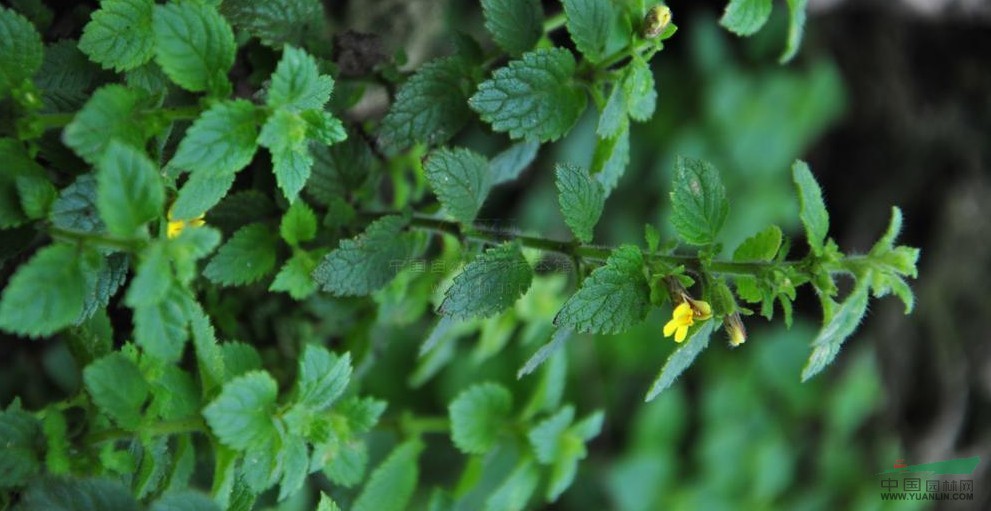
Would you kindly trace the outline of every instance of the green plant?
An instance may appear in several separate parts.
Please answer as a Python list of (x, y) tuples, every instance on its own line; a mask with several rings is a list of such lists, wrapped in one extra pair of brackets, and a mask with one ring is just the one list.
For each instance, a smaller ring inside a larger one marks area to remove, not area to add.
[[(650, 61), (677, 29), (666, 6), (639, 3), (564, 0), (562, 12), (545, 19), (538, 1), (483, 0), (483, 18), (499, 51), (488, 51), (465, 35), (453, 55), (434, 59), (408, 75), (394, 62), (373, 62), (361, 76), (342, 76), (326, 51), (320, 2), (284, 0), (276, 12), (256, 2), (106, 0), (87, 22), (79, 40), (43, 44), (36, 25), (44, 26), (44, 9), (0, 10), (0, 87), (4, 172), (0, 176), (0, 263), (22, 259), (0, 297), (0, 329), (25, 338), (59, 338), (81, 372), (80, 391), (29, 412), (16, 400), (0, 413), (0, 503), (27, 509), (71, 508), (90, 498), (95, 509), (138, 508), (252, 509), (257, 499), (283, 501), (303, 489), (310, 473), (321, 472), (352, 509), (390, 510), (428, 499), (418, 488), (418, 461), (432, 433), (444, 433), (469, 460), (456, 485), (440, 485), (429, 497), (431, 510), (458, 505), (517, 510), (541, 499), (552, 503), (568, 488), (606, 417), (561, 402), (566, 370), (558, 351), (576, 334), (617, 334), (641, 323), (652, 309), (671, 307), (672, 321), (664, 331), (684, 344), (669, 357), (646, 395), (648, 401), (673, 384), (723, 327), (733, 345), (743, 344), (749, 303), (770, 320), (778, 306), (789, 326), (797, 287), (810, 285), (819, 298), (824, 320), (801, 378), (807, 380), (832, 362), (867, 310), (868, 297), (896, 294), (910, 311), (918, 250), (894, 244), (903, 220), (895, 207), (888, 229), (867, 254), (846, 255), (829, 236), (829, 218), (820, 188), (805, 162), (792, 166), (808, 253), (792, 259), (791, 241), (772, 224), (729, 251), (720, 240), (730, 203), (716, 167), (695, 158), (677, 158), (670, 197), (675, 239), (647, 224), (644, 245), (593, 246), (595, 227), (629, 160), (631, 123), (651, 119), (657, 99)], [(518, 378), (540, 371), (535, 384), (512, 386), (480, 379), (452, 399), (444, 415), (423, 414), (401, 399), (373, 399), (365, 388), (386, 385), (388, 341), (382, 324), (411, 325), (434, 313), (440, 316), (420, 348), (420, 366), (401, 368), (420, 386), (452, 361), (457, 336), (480, 331), (475, 358), (488, 359), (503, 351), (517, 326), (524, 346), (549, 339), (519, 369)], [(566, 137), (587, 109), (589, 98), (598, 113), (594, 154), (589, 168), (563, 161), (553, 167), (560, 211), (575, 240), (555, 240), (503, 228), (478, 217), (491, 190), (515, 179), (534, 161), (542, 145)], [(738, 34), (753, 34), (768, 19), (771, 1), (731, 1), (720, 23)], [(396, 92), (384, 118), (343, 122), (346, 113), (374, 87)], [(477, 119), (511, 143), (490, 159), (479, 147), (453, 146)], [(804, 1), (789, 2), (791, 26), (783, 61), (796, 54), (804, 21)], [(578, 55), (548, 37), (565, 26)], [(837, 276), (851, 276), (851, 288), (841, 299)], [(510, 467), (493, 481), (491, 463)], [(534, 271), (550, 262), (565, 272)], [(336, 507), (324, 494), (319, 509)]]

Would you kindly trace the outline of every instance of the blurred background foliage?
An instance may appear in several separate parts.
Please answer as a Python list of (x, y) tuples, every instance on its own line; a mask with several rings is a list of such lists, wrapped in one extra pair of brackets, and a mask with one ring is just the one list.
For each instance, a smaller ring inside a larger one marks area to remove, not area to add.
[[(377, 296), (379, 314), (370, 313), (359, 301), (318, 297), (296, 308), (260, 289), (210, 296), (210, 311), (224, 336), (258, 345), (276, 376), (290, 339), (340, 337), (345, 345), (367, 345), (371, 356), (357, 367), (364, 393), (399, 403), (417, 414), (444, 415), (451, 399), (472, 382), (499, 381), (531, 401), (515, 402), (516, 409), (562, 401), (574, 403), (580, 416), (600, 407), (607, 413), (603, 434), (593, 441), (574, 485), (553, 508), (582, 510), (733, 509), (921, 509), (928, 505), (881, 502), (878, 473), (900, 458), (915, 463), (978, 455), (984, 460), (974, 477), (977, 500), (958, 509), (990, 507), (991, 401), (991, 209), (988, 165), (991, 148), (991, 21), (985, 16), (962, 16), (952, 9), (921, 15), (890, 2), (814, 2), (800, 56), (786, 67), (776, 64), (786, 31), (784, 2), (777, 2), (769, 26), (752, 38), (738, 39), (716, 25), (725, 1), (670, 1), (680, 31), (652, 61), (660, 101), (654, 119), (632, 127), (630, 165), (609, 200), (595, 236), (600, 244), (640, 243), (645, 221), (669, 234), (667, 188), (676, 154), (708, 159), (721, 170), (732, 206), (722, 242), (729, 248), (771, 222), (797, 235), (797, 204), (788, 168), (795, 158), (807, 159), (822, 184), (840, 246), (862, 251), (884, 228), (890, 205), (901, 205), (907, 220), (902, 242), (922, 248), (915, 315), (907, 317), (893, 300), (879, 301), (829, 372), (800, 385), (799, 374), (818, 326), (815, 298), (808, 292), (799, 296), (793, 328), (748, 317), (749, 342), (734, 350), (717, 341), (673, 388), (646, 406), (643, 395), (675, 344), (660, 335), (666, 311), (655, 311), (643, 325), (621, 336), (577, 336), (539, 372), (517, 381), (516, 370), (546, 339), (571, 277), (553, 271), (538, 277), (528, 295), (504, 315), (447, 329), (431, 356), (418, 360), (416, 352), (437, 321), (429, 312), (444, 285), (429, 273), (405, 272)], [(473, 2), (397, 1), (327, 3), (332, 26), (377, 34), (387, 54), (403, 50), (411, 66), (450, 51), (456, 30), (483, 35), (480, 10)], [(480, 215), (514, 228), (565, 240), (569, 234), (558, 210), (551, 168), (555, 162), (589, 163), (593, 146), (596, 113), (590, 109), (570, 136), (546, 149), (517, 182), (496, 189)], [(79, 389), (79, 373), (63, 344), (0, 343), (0, 404), (18, 395), (29, 409)], [(422, 505), (434, 484), (456, 489), (464, 461), (445, 435), (435, 435), (421, 462)], [(493, 154), (508, 142), (475, 124), (455, 142)], [(497, 481), (512, 468), (512, 453), (493, 452), (471, 476)], [(370, 454), (372, 466), (387, 453), (394, 436), (377, 432)], [(453, 267), (462, 259), (455, 243), (448, 244), (440, 257)], [(302, 493), (278, 509), (307, 509)], [(472, 510), (472, 495), (462, 495), (462, 508)], [(557, 2), (545, 2), (545, 12), (557, 12)]]

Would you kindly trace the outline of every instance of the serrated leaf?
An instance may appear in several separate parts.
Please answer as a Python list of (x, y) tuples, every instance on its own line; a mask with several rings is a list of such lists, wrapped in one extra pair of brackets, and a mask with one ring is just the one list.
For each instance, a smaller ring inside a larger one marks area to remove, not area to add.
[(813, 350), (802, 372), (802, 381), (805, 382), (819, 373), (834, 360), (844, 342), (857, 328), (867, 310), (869, 285), (867, 284), (870, 280), (869, 275), (861, 278), (855, 288), (839, 307), (835, 309), (833, 316), (826, 322), (812, 343)]
[(582, 88), (574, 79), (576, 64), (574, 58), (568, 50), (561, 48), (535, 50), (524, 54), (521, 59), (512, 61), (506, 66), (495, 71), (490, 79), (480, 84), (477, 91), (469, 100), (469, 104), (496, 132), (508, 132), (513, 139), (526, 138), (545, 142), (558, 139), (570, 130), (586, 107), (587, 98)]
[(530, 374), (546, 361), (549, 357), (557, 352), (571, 336), (573, 332), (569, 329), (565, 328), (558, 328), (554, 333), (550, 341), (539, 348), (518, 371), (516, 376), (519, 379), (526, 375)]
[(334, 87), (334, 80), (328, 75), (321, 75), (315, 59), (304, 50), (287, 45), (283, 49), (282, 56), (272, 77), (272, 81), (266, 95), (266, 104), (273, 108), (286, 108), (296, 110), (321, 109), (329, 99)]
[(424, 165), (425, 175), (432, 188), (447, 211), (464, 225), (472, 223), (490, 191), (492, 184), (488, 162), (483, 156), (464, 148), (442, 148), (432, 152)]
[(324, 493), (321, 492), (320, 496), (320, 500), (316, 511), (341, 511), (337, 504), (329, 497)]
[(239, 229), (216, 253), (205, 268), (203, 275), (213, 282), (227, 286), (245, 285), (256, 281), (273, 271), (276, 260), (276, 236), (269, 227), (259, 223), (254, 223)]
[(605, 140), (598, 139), (596, 145), (590, 172), (603, 186), (607, 196), (617, 185), (619, 180), (623, 175), (629, 162), (629, 123), (623, 123), (622, 129), (613, 137)]
[(100, 4), (100, 9), (93, 13), (90, 20), (85, 26), (78, 45), (79, 49), (104, 68), (124, 71), (138, 67), (154, 57), (155, 43), (152, 31), (153, 0), (103, 0)]
[(489, 163), (493, 186), (506, 182), (515, 180), (533, 162), (537, 155), (540, 145), (537, 141), (525, 140), (514, 144), (491, 159)]
[(582, 286), (564, 305), (555, 318), (554, 323), (559, 326), (567, 327), (577, 332), (610, 334), (621, 333), (644, 319), (649, 309), (649, 289), (643, 274), (643, 258), (639, 249), (631, 245), (623, 245), (613, 250), (605, 265), (595, 269), (585, 280)]
[(806, 11), (808, 0), (787, 0), (787, 4), (789, 9), (789, 26), (786, 47), (778, 62), (783, 64), (789, 62), (797, 53), (799, 49), (803, 35), (806, 18)]
[(813, 252), (817, 255), (822, 253), (829, 226), (829, 216), (823, 198), (821, 189), (805, 161), (797, 160), (792, 167), (793, 179), (798, 192), (800, 209), (799, 216), (804, 226), (808, 242)]
[(278, 389), (276, 381), (265, 371), (252, 371), (229, 381), (224, 385), (220, 395), (204, 409), (203, 414), (208, 424), (221, 443), (237, 450), (244, 451), (268, 444), (276, 437), (277, 433), (273, 419)]
[(708, 346), (711, 335), (715, 327), (716, 321), (709, 320), (696, 330), (686, 342), (675, 350), (668, 358), (644, 399), (648, 402), (651, 401), (672, 385), (675, 381), (694, 361), (697, 356)]
[(163, 361), (170, 362), (178, 361), (182, 354), (185, 343), (189, 336), (187, 325), (190, 319), (187, 315), (185, 307), (188, 297), (185, 291), (173, 283), (163, 298), (159, 301), (136, 307), (133, 315), (135, 342), (148, 354)]
[(460, 57), (447, 57), (430, 61), (419, 68), (399, 89), (389, 111), (382, 122), (378, 138), (379, 143), (386, 154), (395, 154), (418, 142), (434, 145), (444, 143), (456, 134), (467, 122), (470, 117), (467, 101), (474, 85), (470, 66)]
[(508, 422), (512, 407), (511, 393), (504, 387), (494, 383), (481, 383), (473, 386), (460, 393), (450, 404), (449, 411), (451, 426), (452, 440), (457, 448), (467, 454), (484, 454), (494, 447)]
[(96, 206), (97, 185), (94, 173), (82, 174), (71, 184), (62, 190), (52, 206), (49, 217), (54, 227), (85, 232), (99, 232), (105, 230), (105, 226), (99, 216)]
[(325, 15), (323, 5), (319, 0), (272, 0), (261, 2), (250, 0), (224, 0), (220, 7), (221, 13), (237, 27), (246, 31), (260, 40), (265, 45), (280, 50), (283, 44), (291, 44), (302, 47), (308, 43), (322, 36), (325, 29)]
[(733, 255), (733, 261), (772, 261), (780, 249), (782, 241), (782, 232), (779, 227), (772, 225), (752, 236), (748, 238), (738, 246)]
[(672, 205), (672, 222), (682, 240), (695, 245), (706, 245), (714, 242), (725, 221), (728, 211), (728, 203), (723, 185), (715, 167), (705, 161), (679, 156), (676, 163), (671, 195)]
[(0, 64), (0, 98), (6, 96), (9, 91), (21, 86), (24, 81), (30, 79), (42, 65), (44, 49), (40, 35), (28, 19), (10, 9), (0, 6)]
[(324, 290), (339, 296), (364, 296), (382, 287), (394, 278), (399, 271), (414, 255), (416, 247), (416, 240), (412, 234), (403, 232), (406, 222), (401, 216), (388, 216), (377, 220), (368, 226), (362, 234), (352, 240), (342, 240), (339, 247), (328, 254), (314, 271), (313, 276)]
[(299, 250), (285, 263), (276, 275), (268, 290), (273, 291), (280, 291), (287, 292), (294, 300), (303, 300), (317, 290), (317, 285), (312, 275), (317, 265), (317, 260), (307, 252)]
[(339, 357), (322, 347), (311, 344), (307, 344), (300, 358), (297, 382), (298, 394), (297, 402), (315, 410), (322, 410), (333, 404), (345, 390), (349, 382), (352, 370), (350, 354), (346, 353)]
[(365, 442), (352, 442), (340, 445), (328, 463), (323, 468), (324, 474), (335, 484), (350, 488), (354, 486), (363, 480), (368, 462), (368, 454)]
[[(42, 428), (45, 438), (45, 463), (47, 471), (54, 475), (60, 475), (67, 474), (71, 468), (69, 453), (70, 448), (67, 433), (68, 428), (64, 413), (52, 407), (45, 410), (42, 422)], [(5, 448), (0, 448), (0, 459), (13, 459), (24, 451), (18, 452), (19, 442), (8, 442)], [(9, 432), (0, 433), (0, 437), (9, 439), (13, 437)], [(10, 468), (0, 468), (0, 473), (9, 474)], [(0, 424), (5, 421), (0, 412)]]
[(218, 102), (201, 114), (186, 132), (169, 165), (196, 173), (203, 173), (212, 176), (220, 176), (236, 173), (250, 163), (257, 149), (258, 131), (255, 106), (247, 100), (238, 100)]
[(292, 246), (297, 246), (299, 243), (312, 240), (316, 236), (317, 222), (316, 216), (312, 209), (302, 200), (295, 201), (283, 216), (280, 226), (280, 232), (282, 239)]
[(560, 209), (567, 225), (578, 240), (584, 243), (590, 243), (593, 237), (593, 231), (603, 211), (605, 200), (605, 192), (601, 184), (593, 179), (584, 168), (571, 164), (557, 164), (556, 169), (556, 184), (559, 193), (558, 198)]
[(44, 112), (70, 112), (78, 110), (89, 97), (91, 89), (102, 77), (103, 72), (98, 65), (94, 64), (79, 50), (75, 41), (66, 39), (47, 45), (42, 65), (34, 80), (43, 93)]
[(30, 414), (18, 409), (10, 409), (0, 412), (0, 488), (16, 488), (29, 482), (34, 475), (38, 473), (41, 467), (39, 460), (39, 452), (42, 445), (40, 424), (37, 419)]
[(130, 430), (138, 430), (142, 417), (142, 407), (150, 394), (150, 388), (137, 365), (120, 352), (115, 352), (95, 361), (86, 367), (82, 374), (87, 391), (99, 409), (110, 417), (123, 428)]
[(601, 138), (608, 138), (613, 137), (628, 125), (628, 113), (627, 96), (624, 92), (622, 83), (617, 83), (612, 88), (605, 105), (600, 114), (596, 129), (596, 134)]
[(258, 139), (259, 144), (269, 149), (272, 156), (273, 169), (278, 185), (290, 203), (294, 201), (303, 187), (310, 175), (313, 159), (308, 149), (306, 136), (308, 128), (306, 121), (298, 114), (289, 110), (279, 109), (272, 114), (263, 126)]
[[(16, 227), (42, 215), (48, 207), (44, 202), (54, 197), (54, 189), (45, 171), (28, 153), (22, 142), (8, 138), (0, 138), (0, 159), (3, 163), (4, 172), (0, 173), (0, 228)], [(38, 195), (34, 200), (29, 195)], [(39, 204), (30, 204), (37, 201)]]
[(401, 511), (405, 509), (415, 489), (418, 477), (417, 459), (424, 446), (419, 440), (410, 440), (396, 448), (372, 473), (364, 487), (352, 506), (352, 511)]
[(306, 135), (308, 139), (318, 142), (326, 146), (335, 144), (345, 140), (348, 136), (346, 131), (342, 122), (331, 113), (323, 110), (312, 109), (304, 111), (300, 113), (301, 118), (307, 123), (307, 128)]
[(176, 200), (171, 207), (172, 219), (193, 219), (202, 215), (222, 200), (233, 185), (235, 178), (235, 174), (215, 175), (203, 172), (198, 172), (191, 175), (180, 189)]
[(16, 334), (37, 337), (50, 335), (63, 328), (72, 325), (82, 313), (89, 284), (102, 265), (102, 257), (94, 251), (70, 245), (52, 244), (39, 250), (29, 261), (18, 268), (7, 284), (0, 299), (0, 328)]
[(719, 22), (723, 27), (740, 36), (749, 36), (760, 30), (768, 20), (772, 10), (772, 0), (730, 0)]
[(579, 51), (583, 54), (592, 62), (598, 62), (603, 58), (606, 45), (609, 41), (611, 29), (617, 16), (613, 1), (589, 0), (564, 0), (563, 5), (566, 18), (566, 24), (571, 37)]
[(131, 237), (139, 227), (161, 215), (165, 198), (164, 188), (157, 168), (144, 153), (130, 146), (112, 140), (99, 162), (97, 176), (97, 207), (104, 222), (111, 233), (124, 237)]
[(516, 243), (508, 242), (485, 251), (465, 267), (445, 293), (445, 297), (438, 310), (442, 315), (462, 318), (487, 317), (511, 307), (516, 300), (529, 289), (533, 275), (532, 269)]
[(512, 56), (517, 56), (533, 48), (543, 33), (542, 21), (544, 16), (540, 2), (536, 0), (482, 0), (482, 9), (485, 22), (485, 27), (492, 36), (497, 45)]
[(559, 440), (571, 424), (574, 418), (574, 409), (570, 406), (564, 406), (557, 413), (535, 425), (528, 433), (528, 439), (539, 462), (546, 465), (551, 464), (560, 456), (562, 446)]
[(302, 487), (308, 474), (309, 455), (307, 446), (303, 438), (286, 437), (280, 451), (282, 476), (279, 483), (278, 501), (283, 501), (296, 492)]
[(57, 193), (56, 189), (50, 180), (42, 175), (24, 175), (15, 178), (15, 185), (21, 208), (28, 219), (35, 220), (46, 218)]
[(96, 165), (113, 139), (137, 148), (142, 148), (148, 137), (147, 128), (141, 110), (146, 106), (146, 101), (141, 93), (117, 84), (111, 84), (98, 89), (86, 103), (83, 108), (65, 128), (62, 135), (63, 142), (88, 163)]
[(539, 481), (540, 473), (530, 460), (520, 463), (510, 474), (492, 493), (486, 501), (486, 511), (523, 511), (534, 492)]
[(636, 121), (644, 122), (653, 117), (656, 105), (657, 95), (652, 71), (649, 65), (643, 58), (635, 57), (627, 67), (626, 74), (622, 83), (622, 87), (629, 116)]
[(170, 3), (155, 6), (153, 16), (153, 28), (155, 40), (156, 60), (166, 75), (175, 83), (187, 90), (194, 92), (206, 91), (219, 96), (228, 93), (230, 86), (226, 75), (233, 64), (236, 50), (233, 32), (226, 20), (218, 13), (215, 7), (199, 2)]

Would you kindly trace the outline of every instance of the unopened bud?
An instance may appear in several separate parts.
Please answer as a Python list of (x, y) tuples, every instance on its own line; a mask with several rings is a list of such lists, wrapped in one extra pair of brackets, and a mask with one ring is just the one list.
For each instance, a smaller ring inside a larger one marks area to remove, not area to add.
[(743, 322), (738, 312), (734, 312), (725, 316), (723, 320), (725, 329), (729, 337), (730, 344), (735, 347), (738, 346), (746, 341), (746, 331)]
[(672, 18), (672, 11), (665, 5), (655, 5), (647, 12), (644, 18), (642, 28), (642, 34), (644, 38), (649, 39), (658, 37), (670, 23)]

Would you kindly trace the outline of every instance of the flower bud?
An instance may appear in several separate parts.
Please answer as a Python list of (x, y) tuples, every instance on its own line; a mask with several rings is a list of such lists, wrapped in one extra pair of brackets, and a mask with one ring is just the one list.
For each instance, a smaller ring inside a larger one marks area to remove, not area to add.
[(671, 10), (665, 5), (655, 5), (649, 9), (644, 18), (642, 26), (642, 36), (647, 39), (655, 38), (659, 36), (670, 23), (672, 18)]
[(741, 318), (738, 312), (734, 312), (731, 314), (727, 314), (723, 320), (725, 329), (729, 337), (730, 344), (735, 347), (745, 342), (746, 338), (746, 331)]

